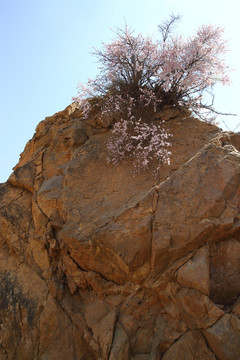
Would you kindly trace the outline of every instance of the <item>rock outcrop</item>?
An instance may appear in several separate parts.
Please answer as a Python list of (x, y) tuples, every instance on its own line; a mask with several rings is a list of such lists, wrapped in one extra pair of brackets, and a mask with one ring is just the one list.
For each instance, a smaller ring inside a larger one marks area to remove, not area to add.
[(0, 186), (0, 321), (0, 359), (7, 360), (190, 360), (239, 360), (240, 349), (240, 135), (222, 131), (216, 127), (193, 118), (187, 113), (168, 109), (158, 116), (165, 119), (172, 135), (172, 160), (170, 166), (163, 166), (157, 179), (147, 172), (133, 176), (130, 161), (116, 166), (106, 162), (106, 143), (109, 137), (110, 119), (83, 120), (77, 108), (72, 104), (64, 110), (46, 119), (39, 124), (8, 181)]

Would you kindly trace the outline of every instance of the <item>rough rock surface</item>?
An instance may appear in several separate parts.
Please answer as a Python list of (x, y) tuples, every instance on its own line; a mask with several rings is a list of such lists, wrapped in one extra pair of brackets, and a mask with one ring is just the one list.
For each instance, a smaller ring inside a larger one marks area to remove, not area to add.
[(83, 120), (74, 104), (39, 124), (8, 181), (0, 186), (0, 359), (17, 360), (172, 360), (239, 359), (240, 345), (240, 135), (222, 131), (215, 126), (198, 121), (186, 113), (168, 108), (155, 119), (165, 119), (172, 135), (172, 165), (162, 167), (156, 180), (147, 171), (133, 177), (131, 164), (127, 162), (116, 167), (106, 162), (106, 143), (109, 137), (110, 120), (94, 118), (89, 121)]

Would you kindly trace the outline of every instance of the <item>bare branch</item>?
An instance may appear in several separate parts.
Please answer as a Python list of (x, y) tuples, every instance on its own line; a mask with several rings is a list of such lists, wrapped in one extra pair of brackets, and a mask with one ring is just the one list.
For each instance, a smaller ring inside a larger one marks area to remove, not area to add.
[(226, 124), (224, 120), (222, 120), (223, 123), (229, 131), (233, 132), (237, 132), (235, 131), (239, 128), (237, 127), (240, 127), (240, 123), (238, 124), (237, 125), (233, 130), (229, 128), (227, 124)]
[(181, 19), (181, 15), (177, 14), (178, 15), (174, 15), (173, 12), (170, 16), (170, 19), (167, 19), (160, 24), (159, 23), (158, 28), (162, 36), (163, 43), (164, 41), (165, 43), (167, 39), (171, 32), (175, 29), (176, 25)]

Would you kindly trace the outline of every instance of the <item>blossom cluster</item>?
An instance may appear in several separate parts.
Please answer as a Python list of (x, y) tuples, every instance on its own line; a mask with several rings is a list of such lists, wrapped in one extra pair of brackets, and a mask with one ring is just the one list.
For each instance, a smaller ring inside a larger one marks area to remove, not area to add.
[(140, 117), (138, 120), (124, 120), (122, 119), (114, 124), (111, 137), (107, 145), (109, 155), (108, 160), (116, 165), (121, 162), (131, 158), (133, 162), (133, 173), (135, 174), (145, 170), (149, 170), (155, 178), (156, 177), (162, 164), (170, 164), (170, 158), (171, 152), (167, 149), (171, 144), (167, 141), (170, 135), (165, 128), (163, 123), (159, 124), (149, 123), (144, 122)]

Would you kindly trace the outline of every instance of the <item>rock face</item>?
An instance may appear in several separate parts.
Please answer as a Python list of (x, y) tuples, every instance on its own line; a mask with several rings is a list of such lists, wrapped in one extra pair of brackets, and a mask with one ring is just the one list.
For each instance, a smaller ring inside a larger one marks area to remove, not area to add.
[(199, 121), (182, 112), (170, 108), (157, 117), (164, 118), (172, 135), (172, 160), (170, 166), (163, 166), (156, 180), (147, 171), (133, 177), (130, 162), (114, 166), (107, 162), (106, 143), (110, 135), (109, 128), (111, 121), (94, 118), (89, 121), (81, 119), (81, 114), (73, 104), (39, 124), (33, 139), (29, 141), (8, 181), (0, 186), (0, 359), (7, 360), (172, 360), (239, 359), (240, 345), (240, 136)]

